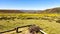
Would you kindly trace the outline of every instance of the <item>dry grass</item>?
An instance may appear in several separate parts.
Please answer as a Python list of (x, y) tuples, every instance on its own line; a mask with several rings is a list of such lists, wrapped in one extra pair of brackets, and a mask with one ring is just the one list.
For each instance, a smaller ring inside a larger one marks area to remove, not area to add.
[[(13, 20), (0, 20), (0, 31), (8, 30), (19, 26), (31, 24), (35, 24), (42, 28), (43, 30), (44, 31), (49, 34), (60, 34), (60, 23), (58, 23), (54, 20), (59, 20), (58, 19), (60, 16), (57, 16), (57, 15), (53, 17), (54, 16), (48, 16), (51, 17), (46, 20), (40, 18), (43, 18), (37, 14), (36, 16), (34, 15), (30, 16), (32, 15), (29, 15), (25, 14), (27, 15), (22, 15), (20, 13), (20, 16), (19, 15), (19, 13), (17, 16), (16, 14), (16, 20), (15, 18), (13, 22)], [(22, 19), (22, 17), (26, 18), (24, 17), (30, 17), (28, 18), (33, 17), (34, 18), (34, 17), (38, 17), (38, 19), (26, 19)], [(20, 20), (19, 18), (18, 20), (17, 18), (20, 17), (21, 16)], [(41, 16), (46, 17), (47, 15), (44, 16), (44, 15)], [(13, 33), (11, 34), (15, 34), (17, 33)], [(47, 20), (50, 19), (51, 21)], [(6, 15), (5, 14), (5, 16), (6, 16)], [(37, 15), (38, 15), (39, 16), (37, 16)], [(7, 15), (7, 17), (8, 17), (8, 16)], [(25, 33), (25, 32), (24, 31), (24, 33)], [(53, 19), (53, 20), (52, 20), (52, 19)]]

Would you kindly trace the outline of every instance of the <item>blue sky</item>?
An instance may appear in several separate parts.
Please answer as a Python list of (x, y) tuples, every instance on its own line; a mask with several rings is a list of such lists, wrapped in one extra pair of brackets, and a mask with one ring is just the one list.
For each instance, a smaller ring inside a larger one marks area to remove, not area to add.
[(50, 8), (59, 7), (60, 7), (60, 0), (0, 0), (0, 9), (18, 9), (22, 10), (20, 9), (25, 10), (42, 10)]

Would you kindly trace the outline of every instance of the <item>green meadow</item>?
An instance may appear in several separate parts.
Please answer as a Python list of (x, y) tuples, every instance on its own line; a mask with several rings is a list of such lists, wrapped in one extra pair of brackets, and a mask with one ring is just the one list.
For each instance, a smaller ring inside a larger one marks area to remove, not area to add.
[(37, 25), (41, 28), (44, 30), (42, 31), (44, 31), (48, 34), (60, 34), (60, 14), (24, 14), (20, 13), (22, 14), (0, 14), (0, 32), (7, 30), (9, 30), (19, 26), (28, 25), (33, 24)]

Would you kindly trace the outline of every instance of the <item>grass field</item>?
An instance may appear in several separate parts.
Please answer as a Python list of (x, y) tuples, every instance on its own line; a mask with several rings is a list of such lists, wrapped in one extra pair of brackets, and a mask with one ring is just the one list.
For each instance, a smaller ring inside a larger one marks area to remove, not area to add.
[[(35, 24), (39, 26), (39, 27), (43, 29), (43, 31), (44, 31), (49, 34), (60, 34), (60, 22), (55, 22), (59, 20), (60, 20), (60, 14), (0, 14), (0, 27), (0, 32), (3, 31), (11, 29), (19, 26), (31, 24)], [(3, 16), (3, 19), (1, 19), (2, 18)], [(5, 20), (5, 18), (6, 18), (6, 19)]]

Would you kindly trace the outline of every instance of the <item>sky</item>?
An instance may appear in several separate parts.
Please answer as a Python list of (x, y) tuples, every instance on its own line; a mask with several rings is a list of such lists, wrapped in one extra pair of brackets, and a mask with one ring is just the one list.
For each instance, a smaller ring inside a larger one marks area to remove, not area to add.
[(60, 7), (60, 0), (0, 0), (0, 9), (12, 9), (25, 10), (42, 10), (50, 8), (59, 7)]

